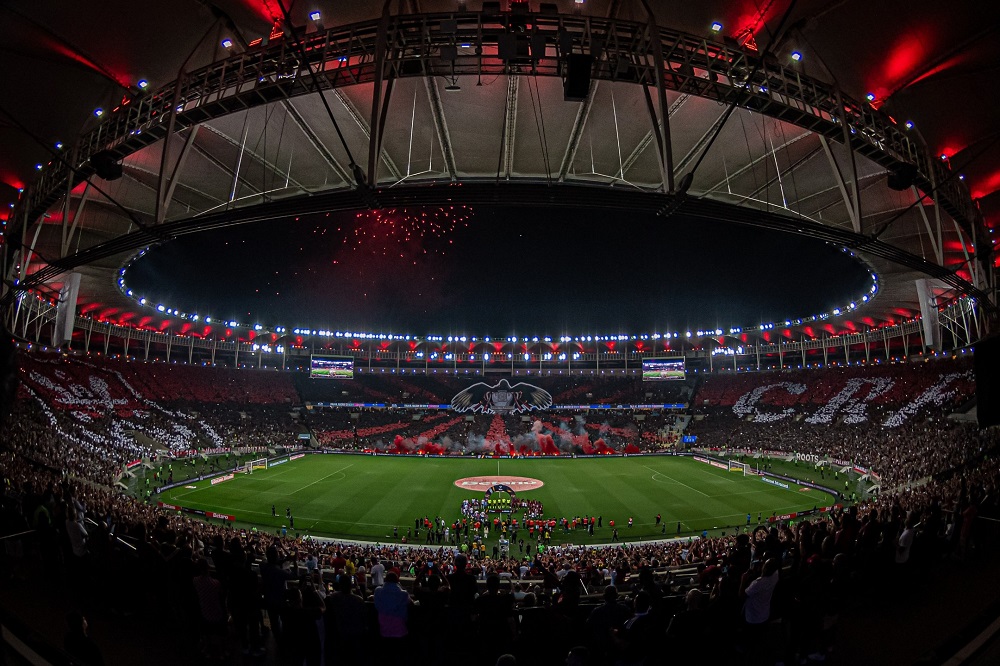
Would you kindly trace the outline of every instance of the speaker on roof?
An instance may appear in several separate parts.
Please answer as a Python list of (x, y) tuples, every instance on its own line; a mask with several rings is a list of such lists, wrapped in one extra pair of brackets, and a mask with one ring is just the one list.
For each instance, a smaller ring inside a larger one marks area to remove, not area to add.
[(82, 275), (78, 272), (71, 272), (64, 276), (57, 303), (55, 323), (53, 327), (52, 338), (52, 345), (57, 348), (71, 341), (75, 320), (76, 309), (80, 284)]
[(12, 336), (5, 327), (4, 323), (0, 320), (0, 427), (4, 424), (5, 419), (15, 400), (19, 378), (17, 356), (17, 350)]
[(566, 76), (564, 82), (564, 101), (584, 101), (588, 97), (591, 80), (591, 72), (593, 64), (593, 56), (586, 54), (568, 54), (567, 59)]
[(90, 163), (94, 169), (97, 176), (105, 180), (111, 181), (121, 178), (123, 174), (122, 165), (116, 156), (110, 151), (105, 150), (94, 154), (90, 158)]
[(976, 379), (977, 419), (979, 427), (984, 428), (1000, 424), (1000, 374), (996, 370), (1000, 365), (1000, 336), (995, 336), (989, 339), (976, 342), (974, 353), (974, 366)]
[(894, 168), (889, 174), (887, 180), (887, 186), (891, 189), (897, 191), (904, 191), (912, 186), (917, 175), (917, 170), (915, 166), (907, 163), (903, 163)]

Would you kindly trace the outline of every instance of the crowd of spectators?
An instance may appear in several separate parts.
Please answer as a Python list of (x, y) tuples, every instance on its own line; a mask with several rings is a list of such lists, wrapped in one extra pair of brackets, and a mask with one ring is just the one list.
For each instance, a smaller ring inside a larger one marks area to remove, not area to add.
[[(546, 436), (550, 438), (553, 449), (562, 454), (592, 454), (594, 443), (600, 439), (609, 450), (623, 452), (629, 446), (650, 450), (664, 448), (678, 439), (677, 414), (663, 411), (610, 410), (597, 412), (578, 410), (558, 410), (535, 412), (524, 419), (518, 414), (498, 416), (487, 414), (456, 415), (449, 411), (424, 412), (405, 409), (353, 408), (315, 409), (308, 411), (303, 420), (324, 447), (351, 450), (374, 450), (400, 453), (424, 451), (446, 454), (481, 454), (506, 453), (509, 447), (522, 454), (545, 453)], [(503, 431), (496, 436), (501, 423)]]
[[(164, 513), (119, 493), (90, 485), (8, 450), (2, 455), (4, 523), (9, 531), (36, 529), (38, 553), (46, 567), (66, 567), (81, 595), (103, 595), (160, 608), (168, 621), (198, 637), (200, 648), (210, 656), (237, 649), (260, 654), (268, 644), (290, 663), (318, 663), (325, 649), (329, 662), (357, 650), (388, 663), (410, 653), (448, 645), (480, 650), (484, 660), (509, 651), (523, 663), (545, 663), (577, 645), (587, 646), (592, 663), (653, 663), (654, 655), (692, 654), (699, 642), (689, 631), (711, 642), (720, 655), (744, 655), (749, 659), (821, 655), (834, 647), (832, 628), (852, 593), (916, 569), (912, 563), (971, 557), (974, 515), (993, 510), (1000, 484), (1000, 464), (981, 459), (916, 488), (790, 525), (778, 524), (724, 537), (608, 547), (554, 546), (532, 556), (482, 557), (471, 564), (453, 548), (328, 543), (240, 531)], [(127, 583), (132, 574), (166, 584), (134, 587)], [(446, 616), (462, 623), (446, 632), (435, 630)], [(631, 619), (648, 615), (649, 626), (637, 631)], [(275, 643), (265, 642), (264, 626), (274, 633)]]
[[(882, 494), (852, 506), (791, 523), (774, 523), (720, 537), (608, 546), (553, 546), (543, 551), (478, 557), (472, 563), (454, 547), (335, 543), (242, 530), (165, 512), (105, 485), (110, 471), (135, 451), (114, 452), (115, 441), (96, 449), (63, 438), (75, 418), (58, 409), (40, 410), (34, 397), (23, 396), (9, 422), (0, 459), (3, 522), (6, 534), (28, 533), (7, 545), (7, 565), (66, 572), (75, 604), (98, 597), (111, 606), (154, 608), (207, 659), (220, 659), (233, 650), (260, 656), (270, 652), (283, 664), (397, 663), (430, 654), (443, 663), (487, 663), (547, 664), (565, 661), (580, 664), (648, 664), (697, 659), (709, 644), (717, 661), (735, 663), (821, 661), (836, 649), (838, 618), (867, 595), (897, 591), (932, 565), (976, 557), (976, 515), (996, 513), (1000, 480), (996, 434), (925, 414), (897, 427), (804, 424), (790, 419), (760, 424), (716, 413), (701, 421), (703, 438), (729, 446), (840, 455), (878, 468), (886, 480)], [(66, 646), (81, 663), (99, 663), (101, 646), (88, 639), (85, 619), (72, 614)], [(137, 580), (159, 581), (151, 585), (134, 585)]]

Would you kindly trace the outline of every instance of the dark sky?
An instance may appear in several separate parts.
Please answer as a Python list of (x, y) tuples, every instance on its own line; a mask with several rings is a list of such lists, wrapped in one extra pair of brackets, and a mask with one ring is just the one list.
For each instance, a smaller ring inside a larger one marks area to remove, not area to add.
[(824, 243), (720, 222), (691, 221), (679, 215), (667, 220), (619, 212), (480, 208), (474, 210), (434, 209), (374, 214), (333, 214), (243, 226), (199, 234), (154, 249), (130, 268), (125, 279), (136, 295), (180, 310), (248, 323), (420, 335), (453, 333), (486, 336), (638, 333), (737, 326), (808, 316), (843, 305), (866, 291), (871, 279), (861, 265), (844, 253)]

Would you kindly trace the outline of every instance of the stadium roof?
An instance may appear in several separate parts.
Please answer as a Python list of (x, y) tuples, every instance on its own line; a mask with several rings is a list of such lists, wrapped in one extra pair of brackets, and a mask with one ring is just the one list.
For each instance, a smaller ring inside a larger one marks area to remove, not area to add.
[[(382, 23), (379, 2), (296, 2), (288, 29), (280, 0), (60, 3), (13, 0), (0, 8), (5, 60), (0, 125), (0, 204), (7, 209), (5, 283), (45, 275), (43, 292), (57, 290), (65, 271), (82, 263), (81, 308), (113, 319), (138, 311), (160, 329), (182, 323), (125, 297), (118, 289), (119, 270), (143, 247), (199, 230), (307, 213), (444, 202), (607, 207), (701, 220), (723, 219), (810, 236), (851, 248), (879, 274), (879, 293), (869, 304), (831, 316), (801, 335), (854, 330), (913, 317), (919, 312), (914, 279), (931, 276), (982, 299), (994, 282), (991, 230), (1000, 218), (1000, 110), (984, 82), (1000, 61), (1000, 7), (982, 3), (769, 1), (670, 3), (633, 0), (496, 3), (414, 0), (385, 3), (392, 16)], [(564, 102), (566, 53), (594, 55), (593, 76), (585, 102)], [(111, 161), (121, 159), (124, 178), (85, 185), (95, 153), (110, 149)], [(658, 95), (655, 64), (662, 56), (664, 100)], [(386, 81), (376, 101), (372, 80), (381, 71)], [(890, 189), (890, 175), (916, 188)], [(322, 72), (313, 79), (302, 60)]]

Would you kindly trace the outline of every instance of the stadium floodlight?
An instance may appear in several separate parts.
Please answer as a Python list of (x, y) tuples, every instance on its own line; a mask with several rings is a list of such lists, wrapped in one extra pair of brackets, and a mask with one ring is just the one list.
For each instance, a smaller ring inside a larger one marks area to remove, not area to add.
[(321, 12), (317, 11), (312, 11), (309, 15), (310, 20), (317, 22), (321, 19)]
[(876, 96), (873, 92), (868, 92), (866, 95), (866, 99), (870, 102), (871, 102), (875, 101), (876, 97)]
[(943, 161), (947, 161), (949, 160), (949, 156), (945, 153), (943, 153), (940, 155), (940, 159)]
[(801, 61), (802, 57), (803, 57), (801, 52), (797, 51), (792, 51), (791, 56), (792, 60), (797, 62)]
[(906, 129), (911, 129), (914, 127), (914, 123), (911, 121), (906, 121), (905, 124)]
[(62, 149), (64, 144), (61, 142), (57, 142), (56, 141), (55, 146), (57, 150), (61, 150)]
[(94, 115), (97, 117), (101, 117), (104, 113), (104, 110), (101, 108), (96, 108), (94, 111)]
[(35, 165), (36, 170), (42, 170), (43, 166), (43, 165), (39, 163)]
[(145, 90), (149, 85), (148, 81), (144, 79), (142, 79), (137, 82), (137, 86), (141, 89)]
[(161, 304), (156, 305), (156, 309), (160, 312), (164, 312), (166, 307)]
[(711, 25), (711, 30), (715, 33), (719, 33), (723, 28), (723, 24), (719, 22), (713, 22)]

